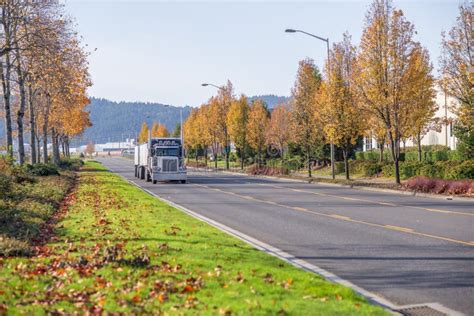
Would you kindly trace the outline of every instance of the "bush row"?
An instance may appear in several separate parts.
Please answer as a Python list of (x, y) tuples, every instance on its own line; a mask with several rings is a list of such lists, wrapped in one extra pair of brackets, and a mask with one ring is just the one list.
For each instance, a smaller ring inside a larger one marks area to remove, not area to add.
[[(467, 160), (463, 162), (455, 161), (420, 162), (416, 161), (410, 161), (400, 162), (400, 175), (402, 179), (407, 179), (416, 176), (424, 176), (432, 178), (449, 179), (474, 179), (474, 160)], [(395, 173), (393, 164), (387, 164), (382, 167), (382, 174), (387, 177), (393, 177)]]
[[(424, 176), (433, 178), (448, 179), (474, 179), (474, 160), (468, 160), (464, 161), (445, 161), (429, 162), (407, 161), (401, 162), (399, 163), (400, 171), (400, 177), (403, 179), (407, 179), (416, 176)], [(386, 162), (382, 163), (364, 160), (353, 160), (349, 162), (350, 174), (368, 177), (380, 176), (391, 177), (395, 177), (395, 170), (392, 162)], [(335, 171), (339, 174), (344, 173), (345, 170), (343, 162), (336, 162), (335, 167)]]
[[(421, 155), (422, 161), (426, 162), (447, 161), (462, 161), (463, 159), (460, 153), (456, 150), (442, 149), (444, 150), (423, 150)], [(380, 153), (377, 149), (376, 151), (356, 152), (356, 160), (366, 160), (375, 162), (380, 160)], [(400, 153), (400, 161), (418, 161), (418, 151), (407, 151), (409, 152)], [(393, 161), (392, 157), (390, 152), (386, 150), (383, 155), (384, 157), (384, 161)]]
[(250, 174), (251, 175), (266, 175), (270, 176), (275, 175), (288, 175), (290, 171), (286, 168), (282, 167), (276, 167), (260, 166), (260, 167), (256, 164), (254, 164), (246, 168), (246, 173)]
[(442, 194), (453, 194), (460, 195), (458, 194), (469, 195), (474, 195), (474, 181), (470, 180), (452, 180), (436, 179), (430, 178), (423, 176), (418, 176), (410, 179), (406, 182), (405, 187), (411, 190), (420, 192)]

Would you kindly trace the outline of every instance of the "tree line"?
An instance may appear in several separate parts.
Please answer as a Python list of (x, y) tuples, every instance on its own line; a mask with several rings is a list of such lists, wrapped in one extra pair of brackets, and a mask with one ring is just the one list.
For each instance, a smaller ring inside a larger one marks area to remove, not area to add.
[[(6, 135), (6, 150), (9, 157), (13, 158), (13, 140), (16, 135), (18, 146), (18, 162), (22, 164), (26, 163), (25, 138), (30, 138), (30, 164), (48, 161), (48, 141), (52, 144), (52, 161), (58, 165), (61, 153), (68, 157), (70, 138), (82, 133), (90, 124), (89, 113), (84, 109), (89, 102), (86, 90), (91, 84), (87, 60), (88, 54), (82, 44), (71, 19), (67, 17), (58, 1), (52, 0), (33, 1), (3, 0), (0, 3), (0, 80), (2, 85), (4, 114)], [(29, 137), (24, 135), (29, 131)]]
[(354, 45), (349, 34), (345, 33), (341, 42), (333, 44), (322, 73), (310, 58), (300, 61), (290, 104), (276, 106), (271, 113), (259, 99), (250, 102), (245, 95), (235, 96), (230, 82), (219, 89), (218, 94), (192, 112), (184, 124), (185, 145), (188, 151), (202, 149), (206, 158), (209, 147), (215, 159), (220, 150), (224, 153), (227, 169), (229, 165), (230, 141), (240, 154), (241, 167), (243, 168), (245, 148), (249, 147), (254, 151), (258, 164), (262, 164), (262, 155), (269, 146), (278, 147), (281, 156), (290, 143), (297, 144), (304, 154), (309, 174), (311, 178), (311, 165), (316, 147), (332, 142), (342, 151), (345, 164), (345, 176), (349, 179), (349, 154), (360, 137), (371, 135), (377, 140), (383, 158), (383, 148), (388, 145), (394, 165), (396, 183), (400, 183), (399, 163), (401, 142), (411, 138), (418, 146), (421, 160), (421, 138), (440, 121), (434, 116), (439, 107), (435, 104), (436, 85), (458, 102), (453, 110), (457, 115), (455, 123), (455, 133), (459, 140), (458, 147), (467, 159), (474, 158), (474, 129), (473, 84), (474, 78), (472, 53), (474, 4), (468, 1), (459, 7), (459, 15), (450, 32), (441, 34), (442, 55), (440, 59), (440, 78), (434, 78), (432, 65), (427, 49), (414, 39), (415, 31), (414, 25), (406, 19), (402, 10), (395, 8), (390, 0), (374, 0), (368, 10), (360, 44)]

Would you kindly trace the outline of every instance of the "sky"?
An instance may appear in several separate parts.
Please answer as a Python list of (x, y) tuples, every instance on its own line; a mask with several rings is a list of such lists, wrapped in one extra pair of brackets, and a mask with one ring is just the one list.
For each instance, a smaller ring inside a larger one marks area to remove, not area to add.
[[(178, 106), (199, 106), (216, 93), (216, 88), (200, 86), (205, 82), (222, 85), (229, 79), (233, 83), (236, 94), (257, 95), (270, 94), (289, 96), (294, 83), (299, 61), (307, 57), (314, 59), (316, 65), (322, 68), (326, 57), (326, 43), (299, 33), (292, 34), (283, 32), (286, 28), (300, 29), (327, 38), (332, 42), (340, 41), (344, 32), (348, 31), (352, 36), (354, 44), (358, 44), (363, 30), (365, 14), (371, 1), (340, 0), (312, 1), (188, 1), (105, 1), (67, 0), (65, 10), (74, 18), (83, 42), (92, 53), (90, 57), (90, 69), (93, 85), (88, 92), (91, 96), (105, 98), (116, 101), (133, 101), (156, 102)], [(437, 68), (440, 51), (441, 32), (450, 30), (455, 21), (458, 11), (459, 0), (394, 0), (395, 7), (403, 10), (408, 20), (414, 23), (417, 34), (415, 38), (429, 50), (434, 67)]]

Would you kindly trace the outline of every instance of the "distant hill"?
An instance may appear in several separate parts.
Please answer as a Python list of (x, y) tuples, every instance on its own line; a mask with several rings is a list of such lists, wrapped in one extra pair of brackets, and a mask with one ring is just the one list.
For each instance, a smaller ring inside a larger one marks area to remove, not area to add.
[[(84, 134), (71, 142), (71, 146), (76, 146), (86, 144), (90, 141), (97, 143), (102, 143), (123, 140), (127, 138), (134, 138), (139, 131), (143, 122), (146, 121), (149, 126), (155, 121), (159, 122), (165, 125), (171, 133), (180, 121), (180, 111), (182, 111), (183, 121), (187, 118), (192, 108), (189, 106), (180, 107), (158, 103), (138, 102), (116, 102), (101, 98), (91, 98), (91, 102), (87, 108), (90, 112), (90, 118), (93, 126), (87, 129)], [(261, 99), (266, 103), (269, 109), (273, 108), (277, 105), (283, 103), (288, 102), (290, 98), (273, 95), (250, 96), (249, 100)], [(4, 124), (4, 119), (0, 119), (0, 138), (5, 139)], [(17, 126), (14, 121), (14, 128)]]
[(265, 102), (267, 106), (269, 109), (273, 109), (276, 106), (285, 103), (285, 104), (289, 102), (290, 101), (290, 97), (271, 95), (262, 95), (258, 96), (249, 97), (250, 101), (257, 99), (260, 99)]
[(101, 143), (122, 140), (126, 138), (134, 138), (139, 131), (143, 122), (147, 122), (149, 126), (155, 121), (165, 125), (171, 133), (180, 121), (180, 111), (182, 110), (183, 121), (187, 118), (192, 108), (189, 106), (179, 107), (157, 103), (133, 102), (116, 102), (105, 99), (97, 98), (91, 98), (91, 102), (87, 108), (90, 112), (90, 118), (92, 123), (92, 127), (88, 128), (78, 141), (82, 144), (92, 141), (95, 143)]

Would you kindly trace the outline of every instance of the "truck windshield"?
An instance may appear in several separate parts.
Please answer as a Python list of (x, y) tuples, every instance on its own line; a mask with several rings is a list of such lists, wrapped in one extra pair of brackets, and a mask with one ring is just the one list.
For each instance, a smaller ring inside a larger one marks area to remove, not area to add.
[(179, 148), (155, 148), (155, 156), (180, 156), (180, 152)]

